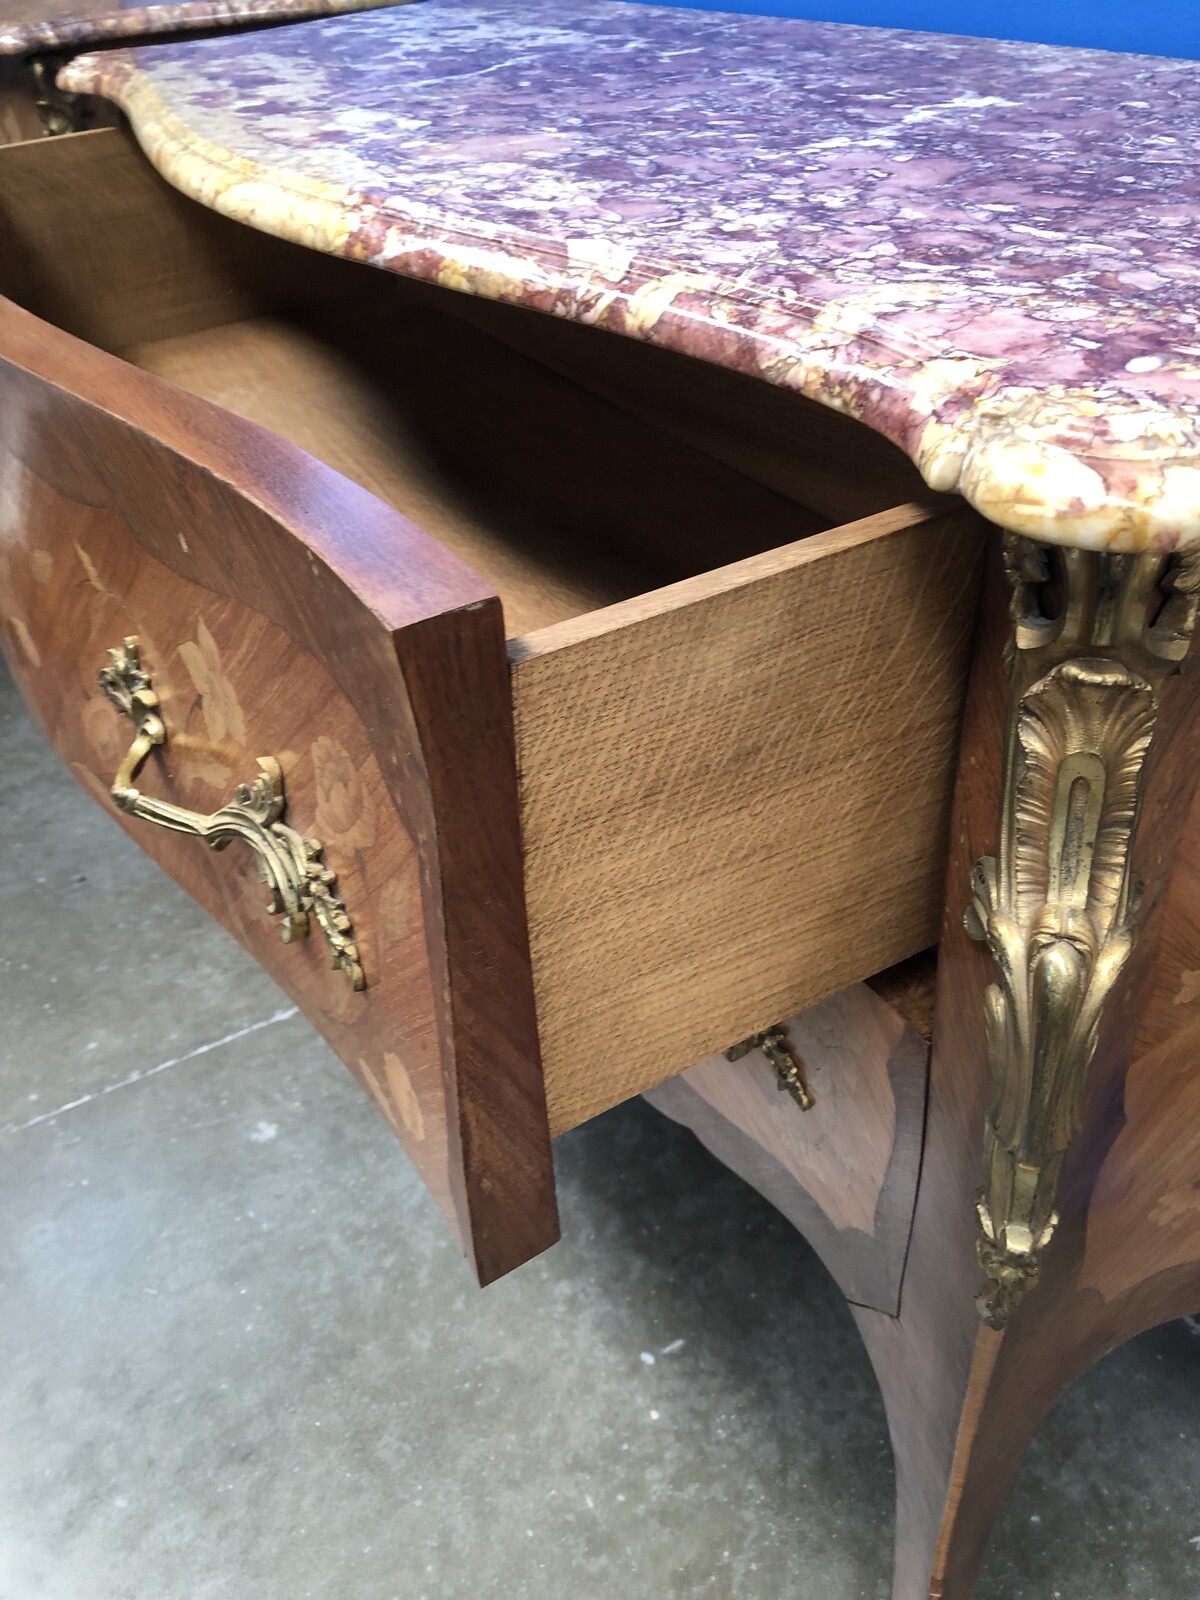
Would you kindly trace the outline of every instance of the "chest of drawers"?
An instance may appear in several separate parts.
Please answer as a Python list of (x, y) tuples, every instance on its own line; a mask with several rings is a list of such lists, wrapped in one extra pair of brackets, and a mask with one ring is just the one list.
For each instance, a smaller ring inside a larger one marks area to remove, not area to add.
[[(443, 1200), (465, 1182), (474, 1221), (493, 1235), (486, 1279), (552, 1239), (547, 1126), (557, 1134), (685, 1066), (930, 945), (937, 936), (944, 832), (982, 544), (972, 512), (934, 500), (896, 449), (798, 396), (779, 395), (764, 444), (745, 423), (757, 386), (716, 372), (698, 393), (688, 361), (589, 330), (541, 321), (264, 238), (174, 194), (122, 131), (14, 148), (9, 167), (25, 164), (14, 297), (89, 342), (83, 350), (12, 309), (13, 405), (53, 392), (54, 348), (70, 363), (71, 412), (88, 431), (75, 460), (118, 463), (113, 489), (77, 482), (54, 426), (38, 463), (23, 462), (23, 549), (8, 556), (22, 643), (15, 662), (70, 761), (106, 793), (132, 734), (95, 685), (108, 650), (134, 635), (170, 732), (161, 761), (165, 797), (214, 811), (264, 755), (283, 753), (289, 823), (319, 838), (353, 924), (367, 986), (358, 994), (328, 965), (322, 939), (281, 948), (250, 863), (128, 825), (236, 926), (379, 1097)], [(857, 450), (857, 474), (815, 488), (816, 507), (797, 501), (797, 435), (818, 463)], [(58, 216), (92, 205), (90, 258), (55, 263)], [(450, 1093), (505, 1137), (501, 1152), (477, 1129), (465, 1153), (449, 1151)], [(537, 1211), (512, 1175), (521, 1171), (547, 1195)], [(756, 446), (769, 460), (752, 478), (739, 457)], [(85, 719), (58, 709), (63, 693), (94, 708)], [(693, 441), (718, 436), (732, 465)], [(129, 450), (150, 452), (144, 471), (124, 467)], [(82, 361), (94, 363), (94, 387), (84, 401)]]
[[(989, 102), (983, 80), (1019, 71), (1008, 48), (590, 3), (522, 15), (440, 1), (242, 38), (80, 55), (61, 71), (62, 88), (118, 103), (130, 123), (0, 149), (1, 582), (7, 653), (30, 706), (77, 779), (276, 976), (374, 1098), (488, 1282), (555, 1241), (551, 1138), (642, 1091), (687, 1122), (805, 1228), (854, 1303), (888, 1400), (901, 1481), (896, 1598), (965, 1595), (996, 1497), (1041, 1407), (1104, 1344), (1194, 1304), (1200, 1285), (1193, 1214), (1153, 1221), (1155, 1184), (1187, 1189), (1188, 1158), (1156, 1089), (1132, 1119), (1123, 1085), (1155, 1051), (1185, 1060), (1193, 1001), (1174, 1004), (1197, 945), (1188, 907), (1194, 771), (1190, 666), (1200, 474), (1189, 304), (1149, 284), (1190, 281), (1146, 196), (1171, 163), (1120, 175), (1061, 156), (1083, 123), (1055, 106), (1100, 103), (1114, 58), (1041, 51), (1042, 84)], [(1157, 63), (1147, 92), (1191, 116), (1182, 63)], [(1089, 217), (1102, 185), (1130, 186), (1100, 241)], [(939, 998), (932, 1017), (932, 960), (876, 978), (940, 942)], [(1168, 1071), (1174, 1113), (1198, 1091), (1182, 1064)], [(955, 72), (966, 86), (952, 103), (932, 90)], [(1030, 1349), (1056, 1352), (1031, 1382)], [(828, 89), (819, 117), (801, 90)]]

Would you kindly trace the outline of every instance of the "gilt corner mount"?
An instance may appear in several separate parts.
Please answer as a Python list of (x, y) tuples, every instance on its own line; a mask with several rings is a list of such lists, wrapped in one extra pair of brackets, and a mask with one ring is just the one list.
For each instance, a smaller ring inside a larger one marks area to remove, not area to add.
[(986, 1124), (983, 1186), (978, 1205), (980, 1258), (987, 1280), (977, 1302), (985, 1322), (1000, 1330), (1038, 1279), (1041, 1257), (1058, 1224), (1057, 1198), (1063, 1159), (1080, 1126), (1084, 1091), (1105, 1006), (1136, 939), (1139, 888), (1130, 869), (1147, 753), (1154, 733), (1163, 682), (1187, 653), (1200, 601), (1200, 558), (1192, 551), (1170, 556), (1052, 548), (1009, 534), (1003, 550), (1012, 593), (1012, 631), (1007, 650), (1010, 688), (997, 852), (976, 863), (965, 926), (991, 949), (997, 976), (985, 993), (985, 1026), (994, 1087)]

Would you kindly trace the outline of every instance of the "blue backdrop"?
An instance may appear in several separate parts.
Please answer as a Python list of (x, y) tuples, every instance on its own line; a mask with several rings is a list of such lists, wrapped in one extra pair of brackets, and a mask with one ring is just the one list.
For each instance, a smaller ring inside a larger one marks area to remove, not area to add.
[(744, 12), (1062, 44), (1200, 59), (1200, 0), (654, 0), (658, 3), (697, 5), (704, 9)]

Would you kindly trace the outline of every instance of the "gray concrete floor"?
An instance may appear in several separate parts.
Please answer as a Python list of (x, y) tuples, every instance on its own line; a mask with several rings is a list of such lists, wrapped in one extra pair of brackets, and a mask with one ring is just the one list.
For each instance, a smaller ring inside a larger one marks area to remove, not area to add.
[[(484, 1294), (473, 1287), (442, 1222), (376, 1112), (324, 1045), (234, 943), (153, 868), (51, 759), (0, 676), (0, 995), (0, 1600), (692, 1600), (886, 1600), (891, 1530), (891, 1470), (881, 1405), (850, 1317), (811, 1252), (764, 1203), (711, 1160), (688, 1135), (636, 1102), (567, 1137), (556, 1147), (565, 1242)], [(978, 1600), (1196, 1600), (1200, 1595), (1200, 1325), (1164, 1327), (1111, 1357), (1064, 1397), (1035, 1440), (996, 1532)]]

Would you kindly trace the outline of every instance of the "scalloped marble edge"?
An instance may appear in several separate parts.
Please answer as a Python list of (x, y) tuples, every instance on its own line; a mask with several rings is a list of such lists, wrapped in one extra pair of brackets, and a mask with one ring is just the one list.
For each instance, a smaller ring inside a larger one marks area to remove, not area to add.
[[(148, 158), (165, 179), (191, 198), (239, 222), (298, 244), (489, 299), (531, 307), (650, 342), (790, 388), (873, 427), (904, 449), (934, 491), (959, 494), (993, 524), (1046, 542), (1092, 549), (1168, 552), (1200, 540), (1200, 414), (1146, 403), (1118, 389), (1008, 386), (979, 397), (974, 391), (989, 370), (987, 360), (966, 355), (920, 356), (889, 340), (877, 317), (920, 296), (920, 289), (884, 284), (814, 308), (812, 319), (784, 318), (770, 304), (664, 262), (661, 273), (632, 289), (620, 280), (630, 261), (627, 251), (602, 241), (520, 241), (519, 246), (421, 205), (406, 213), (398, 201), (284, 173), (204, 139), (172, 112), (128, 51), (79, 56), (59, 72), (61, 88), (105, 96), (122, 108)], [(879, 367), (839, 359), (839, 347), (852, 342), (879, 348)], [(740, 324), (722, 316), (722, 307), (737, 306)], [(1084, 439), (1086, 453), (1056, 441)]]
[(249, 23), (318, 17), (390, 7), (414, 2), (410, 0), (160, 0), (154, 3), (82, 17), (60, 17), (0, 26), (0, 58), (98, 43), (103, 40), (147, 37), (183, 30), (226, 27)]

